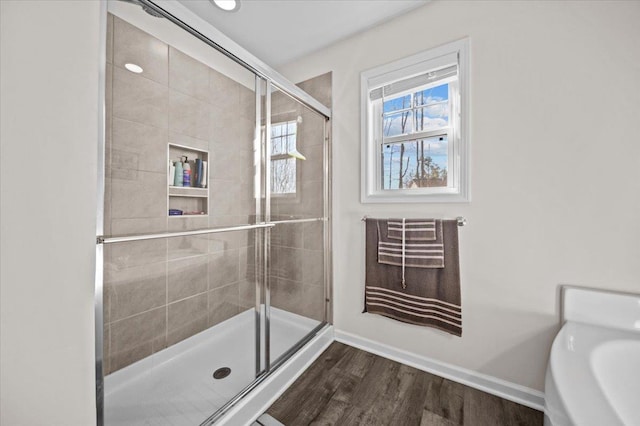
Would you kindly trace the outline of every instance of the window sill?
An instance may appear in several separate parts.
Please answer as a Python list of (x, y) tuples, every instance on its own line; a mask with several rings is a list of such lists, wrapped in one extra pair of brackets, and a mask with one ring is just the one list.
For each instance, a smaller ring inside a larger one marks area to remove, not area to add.
[(402, 193), (388, 193), (361, 194), (361, 203), (365, 204), (378, 203), (422, 203), (426, 204), (433, 203), (469, 203), (471, 200), (469, 194), (453, 193), (434, 193), (430, 194), (420, 193), (411, 194), (406, 192)]

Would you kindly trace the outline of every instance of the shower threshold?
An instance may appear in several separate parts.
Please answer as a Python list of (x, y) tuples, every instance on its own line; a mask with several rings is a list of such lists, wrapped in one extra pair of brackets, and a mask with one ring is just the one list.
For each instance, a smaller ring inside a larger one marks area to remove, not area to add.
[[(188, 426), (199, 425), (252, 382), (255, 378), (255, 311), (250, 309), (202, 332), (109, 375), (104, 378), (104, 413), (106, 426), (127, 425)], [(321, 322), (271, 307), (271, 359), (275, 360), (302, 339)], [(214, 379), (213, 373), (222, 368), (228, 368), (232, 373), (221, 379)]]

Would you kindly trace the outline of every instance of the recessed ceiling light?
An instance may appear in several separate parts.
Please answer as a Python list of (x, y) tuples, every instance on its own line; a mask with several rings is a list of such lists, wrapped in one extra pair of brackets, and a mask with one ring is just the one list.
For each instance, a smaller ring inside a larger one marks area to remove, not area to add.
[(141, 73), (143, 72), (143, 68), (138, 65), (131, 63), (127, 63), (124, 65), (126, 69), (134, 73)]
[(238, 0), (210, 0), (212, 3), (223, 10), (230, 12), (234, 12), (238, 10), (240, 7), (240, 1)]

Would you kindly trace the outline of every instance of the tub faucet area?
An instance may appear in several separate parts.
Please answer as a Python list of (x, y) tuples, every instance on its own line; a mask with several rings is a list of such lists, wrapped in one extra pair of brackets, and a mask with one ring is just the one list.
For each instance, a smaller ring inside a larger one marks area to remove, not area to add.
[(563, 326), (553, 342), (545, 380), (545, 426), (634, 425), (640, 424), (640, 406), (637, 402), (640, 394), (640, 295), (609, 292), (591, 289), (566, 286), (562, 290), (562, 316)]

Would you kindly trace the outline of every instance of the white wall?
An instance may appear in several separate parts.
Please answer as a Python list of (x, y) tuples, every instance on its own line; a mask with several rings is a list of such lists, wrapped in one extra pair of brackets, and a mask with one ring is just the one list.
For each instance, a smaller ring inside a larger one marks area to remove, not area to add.
[(98, 88), (100, 5), (98, 1), (4, 1), (0, 2), (1, 28), (1, 283), (1, 386), (0, 425), (40, 425), (83, 426), (95, 424), (93, 300), (95, 248), (96, 174), (98, 123)]
[[(542, 391), (549, 347), (558, 327), (557, 286), (567, 283), (640, 293), (640, 74), (640, 2), (485, 2), (439, 1), (280, 68), (289, 79), (298, 81), (333, 70), (334, 309), (337, 329)], [(359, 200), (360, 154), (359, 72), (468, 35), (471, 45), (471, 204), (407, 205), (360, 204)], [(466, 216), (469, 225), (460, 230), (464, 336), (457, 338), (432, 329), (403, 324), (379, 316), (362, 314), (364, 277), (364, 228), (359, 219), (365, 214), (374, 217)]]

